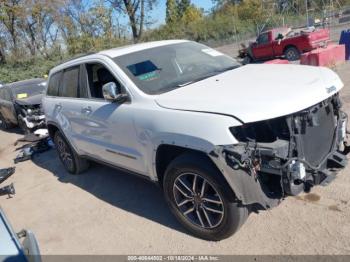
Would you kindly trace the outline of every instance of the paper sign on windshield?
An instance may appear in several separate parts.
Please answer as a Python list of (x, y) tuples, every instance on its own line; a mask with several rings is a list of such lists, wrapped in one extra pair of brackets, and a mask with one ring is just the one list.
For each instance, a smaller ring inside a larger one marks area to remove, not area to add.
[(21, 99), (29, 97), (28, 96), (28, 94), (26, 93), (19, 93), (21, 94), (17, 94), (17, 99)]
[(202, 49), (202, 53), (203, 52), (209, 55), (214, 57), (218, 56), (222, 56), (223, 54), (213, 49)]

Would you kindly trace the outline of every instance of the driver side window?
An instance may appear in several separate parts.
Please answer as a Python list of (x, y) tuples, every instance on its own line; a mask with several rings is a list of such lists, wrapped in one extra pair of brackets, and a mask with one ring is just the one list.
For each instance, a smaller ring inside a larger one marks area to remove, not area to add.
[(268, 33), (264, 33), (262, 34), (258, 37), (257, 42), (259, 44), (264, 44), (268, 43)]
[(120, 93), (121, 91), (121, 84), (106, 67), (100, 63), (89, 63), (85, 65), (86, 69), (87, 79), (91, 97), (94, 98), (103, 99), (103, 93), (102, 89), (103, 85), (104, 85), (110, 82), (114, 82), (118, 89)]

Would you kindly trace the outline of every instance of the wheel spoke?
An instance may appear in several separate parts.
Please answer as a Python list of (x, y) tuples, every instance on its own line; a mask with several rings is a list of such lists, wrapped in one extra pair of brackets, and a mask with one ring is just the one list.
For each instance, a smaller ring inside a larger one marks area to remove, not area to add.
[(176, 184), (174, 184), (175, 188), (184, 196), (187, 198), (191, 198), (192, 197), (188, 195)]
[(194, 175), (193, 184), (192, 190), (195, 195), (196, 193), (196, 189), (197, 179), (197, 175)]
[(205, 205), (203, 205), (204, 209), (206, 209), (206, 210), (214, 213), (223, 214), (223, 211), (214, 209), (212, 208), (210, 208)]
[(204, 193), (206, 185), (206, 180), (203, 180), (201, 191), (201, 192), (200, 196), (203, 197), (204, 195)]
[(181, 180), (183, 179), (179, 178), (178, 180), (181, 184), (182, 185), (192, 194), (193, 193), (191, 189), (187, 186), (185, 182)]
[(211, 203), (222, 205), (222, 202), (220, 200), (216, 200), (208, 198), (203, 198), (204, 201)]
[(205, 226), (204, 224), (201, 216), (199, 210), (196, 210), (196, 213), (202, 227), (206, 227)]
[(184, 206), (183, 205), (185, 204), (193, 201), (193, 199), (186, 199), (184, 200), (178, 204), (177, 203), (178, 207)]
[(183, 213), (186, 215), (194, 211), (195, 209), (196, 208), (192, 207), (190, 208), (186, 211)]
[(202, 209), (208, 223), (211, 228), (213, 226), (209, 217), (205, 209), (204, 208)]

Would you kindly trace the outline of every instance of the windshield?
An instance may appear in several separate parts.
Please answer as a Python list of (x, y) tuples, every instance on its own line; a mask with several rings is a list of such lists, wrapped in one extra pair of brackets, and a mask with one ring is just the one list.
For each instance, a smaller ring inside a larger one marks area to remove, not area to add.
[(238, 67), (240, 64), (233, 59), (219, 52), (204, 45), (193, 42), (185, 42), (183, 43), (175, 44), (152, 48), (132, 53), (114, 58), (114, 60), (117, 64), (130, 78), (136, 85), (140, 89), (144, 92), (151, 95), (164, 93), (179, 88), (183, 87), (189, 84), (218, 74)]
[(30, 97), (35, 95), (42, 94), (44, 90), (46, 87), (46, 83), (44, 80), (40, 82), (29, 83), (27, 84), (23, 84), (16, 86), (11, 87), (12, 92), (16, 100), (17, 99), (22, 99)]

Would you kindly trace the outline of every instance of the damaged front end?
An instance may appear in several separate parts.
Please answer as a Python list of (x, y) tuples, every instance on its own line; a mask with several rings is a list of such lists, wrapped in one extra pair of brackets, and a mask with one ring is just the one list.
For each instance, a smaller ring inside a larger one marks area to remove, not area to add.
[(316, 105), (291, 115), (253, 123), (246, 124), (242, 126), (231, 128), (232, 135), (240, 142), (234, 145), (219, 146), (209, 155), (223, 173), (238, 199), (245, 205), (259, 204), (260, 208), (267, 209), (277, 205), (286, 195), (296, 195), (304, 191), (308, 192), (314, 185), (325, 185), (334, 179), (338, 170), (346, 166), (347, 162), (346, 155), (349, 151), (346, 140), (347, 115), (341, 111), (341, 104), (338, 93)]
[(15, 104), (17, 115), (18, 123), (21, 128), (27, 133), (32, 133), (36, 130), (38, 129), (45, 128), (46, 124), (45, 119), (45, 115), (42, 109), (41, 104), (41, 98), (40, 101), (39, 100), (31, 98), (30, 100), (28, 99), (15, 100)]

